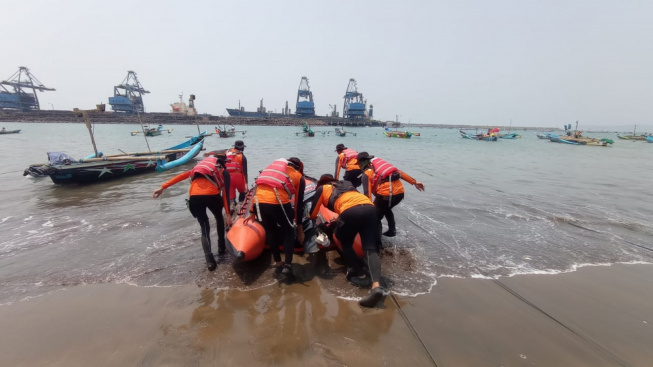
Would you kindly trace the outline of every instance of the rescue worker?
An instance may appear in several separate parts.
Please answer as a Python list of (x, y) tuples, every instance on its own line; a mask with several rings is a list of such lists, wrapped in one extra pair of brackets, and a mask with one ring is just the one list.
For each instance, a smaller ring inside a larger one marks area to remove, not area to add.
[(373, 194), (375, 195), (374, 202), (377, 217), (380, 223), (385, 215), (388, 223), (388, 230), (382, 234), (385, 236), (392, 237), (396, 236), (396, 225), (392, 209), (404, 199), (404, 187), (400, 180), (401, 179), (413, 185), (420, 191), (424, 191), (424, 185), (413, 178), (382, 159), (371, 156), (366, 152), (360, 152), (357, 156), (358, 163), (362, 170), (365, 176), (362, 183), (364, 194), (371, 199)]
[[(322, 205), (339, 215), (335, 234), (341, 243), (344, 257), (348, 267), (347, 280), (357, 286), (364, 288), (371, 287), (371, 292), (358, 303), (363, 307), (373, 307), (388, 294), (380, 287), (381, 264), (379, 256), (380, 246), (380, 232), (379, 228), (380, 223), (376, 218), (374, 205), (368, 197), (358, 192), (349, 181), (339, 181), (329, 174), (323, 174), (317, 184), (317, 189), (312, 201), (311, 220), (316, 218)], [(369, 271), (369, 275), (365, 272), (361, 263), (353, 248), (354, 239), (359, 233), (364, 253), (363, 260)]]
[[(239, 193), (238, 202), (243, 202), (245, 198), (248, 188), (248, 177), (247, 160), (243, 152), (246, 146), (242, 140), (237, 140), (232, 148), (226, 150), (227, 160), (226, 167), (230, 177), (229, 199), (233, 209), (235, 207), (236, 201), (236, 189)], [(203, 154), (207, 156), (216, 154), (219, 151), (214, 151)]]
[[(291, 266), (294, 252), (295, 240), (304, 243), (304, 235), (302, 221), (304, 210), (304, 193), (306, 184), (303, 172), (303, 164), (299, 158), (293, 157), (288, 159), (278, 159), (264, 169), (256, 179), (254, 202), (251, 208), (250, 215), (244, 221), (245, 226), (250, 220), (258, 218), (265, 230), (267, 242), (270, 247), (275, 263), (274, 277), (282, 281), (291, 282), (295, 279)], [(281, 261), (280, 246), (283, 246), (285, 261)]]
[(338, 180), (341, 168), (345, 170), (343, 177), (343, 179), (351, 182), (357, 189), (361, 184), (362, 172), (357, 162), (357, 153), (355, 150), (347, 148), (344, 144), (337, 144), (336, 149), (338, 156), (336, 160), (335, 179)]
[(230, 177), (225, 167), (226, 159), (226, 153), (216, 153), (216, 155), (207, 157), (202, 160), (192, 169), (182, 173), (162, 184), (160, 188), (154, 191), (153, 198), (158, 198), (165, 189), (186, 179), (190, 178), (190, 183), (188, 207), (192, 215), (198, 220), (201, 230), (201, 242), (209, 272), (217, 268), (217, 263), (211, 250), (210, 223), (206, 211), (207, 207), (214, 215), (216, 222), (218, 238), (218, 255), (222, 255), (226, 252), (225, 233), (225, 225), (222, 214), (222, 207), (225, 210), (228, 228), (232, 225), (230, 217), (229, 204), (227, 199)]

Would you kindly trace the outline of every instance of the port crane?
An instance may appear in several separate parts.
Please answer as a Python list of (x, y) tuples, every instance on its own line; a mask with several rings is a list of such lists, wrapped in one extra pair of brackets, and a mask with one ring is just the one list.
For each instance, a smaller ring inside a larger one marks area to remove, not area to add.
[(144, 89), (137, 77), (136, 73), (133, 71), (129, 71), (126, 77), (120, 85), (114, 86), (114, 96), (109, 98), (109, 102), (114, 112), (139, 113), (145, 112), (142, 95), (150, 92)]
[[(27, 67), (20, 66), (18, 71), (7, 79), (0, 82), (0, 109), (17, 109), (23, 111), (40, 110), (40, 106), (36, 91), (54, 91), (57, 89), (45, 87), (34, 75), (32, 75)], [(7, 87), (8, 87), (14, 88), (12, 93)]]
[(315, 117), (315, 111), (313, 97), (312, 93), (309, 86), (308, 79), (305, 75), (301, 79), (300, 84), (298, 90), (296, 106), (296, 115), (299, 117)]
[(366, 100), (363, 99), (363, 94), (358, 92), (357, 88), (356, 79), (350, 78), (348, 86), (344, 98), (343, 117), (350, 119), (364, 119), (366, 116)]

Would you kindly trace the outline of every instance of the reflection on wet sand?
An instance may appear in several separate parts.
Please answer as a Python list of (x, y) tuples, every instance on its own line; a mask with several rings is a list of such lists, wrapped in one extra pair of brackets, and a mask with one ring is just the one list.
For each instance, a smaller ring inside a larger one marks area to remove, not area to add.
[(187, 325), (180, 325), (173, 328), (191, 336), (191, 348), (207, 356), (233, 355), (232, 350), (245, 349), (238, 359), (240, 364), (251, 363), (266, 365), (286, 365), (294, 360), (311, 366), (321, 360), (355, 365), (381, 362), (374, 352), (380, 347), (379, 343), (390, 331), (395, 319), (395, 312), (390, 310), (364, 311), (354, 302), (330, 296), (320, 287), (317, 280), (311, 280), (303, 284), (277, 285), (246, 292), (230, 290), (218, 291), (203, 289)]

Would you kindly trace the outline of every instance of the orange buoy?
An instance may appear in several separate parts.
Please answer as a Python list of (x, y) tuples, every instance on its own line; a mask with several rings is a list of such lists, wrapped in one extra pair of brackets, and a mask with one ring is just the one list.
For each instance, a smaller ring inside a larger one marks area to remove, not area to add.
[(261, 224), (255, 221), (250, 221), (246, 226), (244, 223), (244, 219), (240, 216), (232, 226), (227, 233), (227, 241), (235, 257), (239, 260), (248, 261), (256, 259), (262, 252), (265, 246), (266, 238), (265, 232)]

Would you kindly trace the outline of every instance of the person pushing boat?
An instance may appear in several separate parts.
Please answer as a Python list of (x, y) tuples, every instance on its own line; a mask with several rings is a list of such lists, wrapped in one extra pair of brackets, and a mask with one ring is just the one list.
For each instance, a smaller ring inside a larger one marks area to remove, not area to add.
[(420, 191), (424, 191), (425, 188), (423, 183), (417, 181), (406, 173), (399, 170), (394, 166), (382, 159), (370, 155), (366, 152), (360, 152), (357, 156), (358, 163), (362, 170), (365, 176), (362, 183), (364, 194), (371, 198), (374, 193), (374, 205), (376, 209), (376, 215), (380, 225), (384, 215), (388, 223), (388, 230), (382, 234), (391, 238), (396, 235), (396, 225), (392, 208), (399, 204), (404, 198), (404, 187), (400, 180), (403, 180), (413, 185)]
[[(246, 196), (248, 189), (248, 178), (247, 159), (244, 154), (244, 150), (246, 146), (242, 140), (237, 140), (232, 148), (226, 150), (227, 161), (225, 165), (230, 177), (229, 198), (231, 206), (232, 212), (235, 211), (237, 203), (242, 203)], [(203, 154), (206, 156), (215, 154), (219, 151), (214, 151)], [(238, 192), (238, 199), (236, 202), (236, 189)]]
[[(289, 283), (294, 281), (295, 277), (292, 271), (292, 263), (296, 239), (300, 243), (304, 243), (304, 234), (301, 220), (304, 212), (304, 194), (306, 183), (304, 176), (304, 165), (298, 157), (292, 157), (286, 160), (282, 158), (276, 160), (265, 168), (255, 180), (255, 191), (254, 202), (250, 210), (250, 214), (244, 221), (245, 226), (251, 220), (258, 219), (265, 230), (267, 242), (270, 247), (275, 263), (274, 277)], [(285, 261), (281, 261), (280, 246), (283, 246)], [(294, 208), (291, 202), (294, 201)]]
[(343, 179), (351, 182), (357, 189), (361, 184), (362, 172), (357, 161), (357, 154), (359, 153), (352, 149), (347, 148), (343, 143), (336, 145), (336, 151), (338, 155), (336, 162), (335, 172), (334, 176), (337, 181), (339, 178), (340, 170), (344, 169)]
[[(351, 182), (343, 180), (339, 181), (329, 174), (323, 174), (317, 183), (317, 189), (313, 197), (310, 218), (314, 220), (318, 216), (321, 206), (325, 206), (330, 210), (339, 215), (338, 219), (339, 223), (336, 229), (336, 234), (342, 245), (342, 250), (348, 269), (346, 277), (349, 282), (359, 287), (366, 288), (372, 287), (370, 293), (358, 303), (363, 307), (374, 307), (388, 294), (380, 287), (381, 264), (379, 256), (380, 246), (380, 222), (376, 218), (374, 205), (369, 197), (357, 191)], [(363, 260), (369, 271), (369, 275), (365, 271), (360, 260), (354, 251), (353, 245), (356, 234), (360, 234), (363, 252)]]
[(160, 188), (154, 191), (153, 198), (158, 198), (165, 189), (189, 178), (191, 180), (189, 192), (188, 207), (192, 215), (198, 220), (201, 230), (201, 242), (205, 257), (208, 270), (213, 271), (217, 268), (217, 263), (211, 250), (210, 223), (206, 211), (207, 207), (213, 214), (216, 220), (218, 239), (218, 255), (222, 255), (226, 252), (225, 235), (225, 224), (222, 214), (222, 208), (224, 208), (228, 227), (232, 226), (227, 197), (230, 183), (230, 178), (225, 166), (227, 158), (225, 153), (217, 153), (203, 159), (192, 169), (184, 172), (163, 183)]

